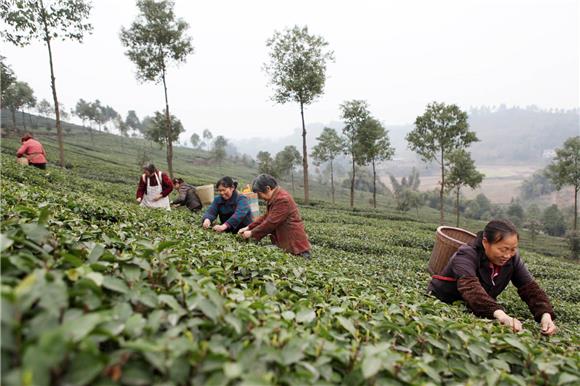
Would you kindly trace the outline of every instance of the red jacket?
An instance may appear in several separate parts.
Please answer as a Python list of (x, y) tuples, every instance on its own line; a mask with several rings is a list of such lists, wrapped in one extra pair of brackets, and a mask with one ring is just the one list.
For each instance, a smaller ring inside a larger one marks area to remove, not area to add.
[(265, 215), (261, 216), (249, 225), (253, 238), (259, 240), (270, 233), (273, 243), (286, 251), (296, 255), (310, 250), (311, 248), (305, 229), (304, 224), (301, 218), (296, 204), (290, 194), (281, 188), (277, 187), (274, 191), (272, 198), (267, 204), (267, 210)]
[(31, 164), (47, 164), (46, 154), (44, 149), (41, 143), (34, 139), (30, 138), (23, 143), (17, 152), (17, 157), (19, 158), (25, 156)]
[[(143, 198), (146, 192), (147, 188), (147, 182), (146, 180), (148, 177), (150, 186), (156, 186), (158, 185), (157, 181), (157, 177), (151, 178), (154, 176), (146, 177), (144, 173), (140, 178), (138, 188), (136, 194), (136, 198)], [(161, 193), (162, 197), (168, 196), (173, 190), (173, 184), (171, 180), (167, 174), (161, 171), (162, 181), (162, 191)]]

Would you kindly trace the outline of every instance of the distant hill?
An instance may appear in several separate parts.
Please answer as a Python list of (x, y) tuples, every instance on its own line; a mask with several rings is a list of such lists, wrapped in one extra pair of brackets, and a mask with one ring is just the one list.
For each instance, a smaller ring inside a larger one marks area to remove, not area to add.
[[(567, 138), (580, 134), (580, 109), (568, 110), (542, 110), (532, 106), (525, 108), (501, 106), (497, 108), (474, 108), (469, 111), (469, 121), (471, 129), (476, 132), (481, 141), (471, 146), (473, 158), (480, 164), (525, 164), (542, 165), (551, 160), (544, 158), (555, 148), (560, 147)], [(300, 149), (302, 145), (301, 128), (296, 128), (293, 134), (279, 138), (253, 138), (231, 141), (240, 152), (255, 156), (258, 151), (265, 150), (274, 154), (287, 145), (294, 145)], [(396, 149), (395, 157), (405, 164), (419, 164), (415, 155), (408, 149), (405, 135), (413, 129), (413, 124), (392, 126), (387, 122), (387, 127), (393, 145)], [(324, 127), (335, 128), (340, 134), (343, 124), (337, 121), (326, 123), (312, 123), (307, 126), (308, 144), (311, 149), (317, 144), (316, 137), (320, 135)]]
[(484, 108), (470, 110), (469, 118), (471, 127), (477, 134), (481, 142), (472, 145), (473, 156), (478, 163), (493, 164), (524, 163), (543, 164), (550, 161), (550, 150), (560, 147), (567, 138), (580, 135), (580, 109), (568, 110), (541, 110), (532, 106), (525, 109), (515, 107), (511, 108), (501, 106), (493, 111)]

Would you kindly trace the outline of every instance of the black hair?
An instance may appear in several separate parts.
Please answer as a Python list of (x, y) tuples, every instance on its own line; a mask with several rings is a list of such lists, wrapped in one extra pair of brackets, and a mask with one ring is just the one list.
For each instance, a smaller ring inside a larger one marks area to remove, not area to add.
[(508, 220), (504, 220), (496, 219), (491, 221), (485, 226), (484, 230), (477, 233), (477, 238), (473, 241), (472, 246), (478, 249), (483, 249), (483, 239), (485, 238), (489, 244), (494, 244), (501, 241), (505, 238), (511, 235), (516, 235), (519, 241), (519, 234), (514, 224)]
[(184, 182), (185, 181), (181, 178), (174, 178), (172, 182), (173, 182), (174, 186), (176, 184), (183, 184)]
[(156, 173), (158, 171), (154, 164), (148, 162), (143, 165), (143, 170), (145, 170), (152, 174)]
[(237, 189), (238, 183), (238, 182), (228, 176), (225, 176), (216, 182), (215, 187), (217, 189), (221, 186), (228, 188), (232, 188)]
[(253, 180), (252, 185), (252, 191), (255, 193), (265, 193), (268, 187), (275, 189), (278, 185), (276, 179), (270, 175), (266, 174), (260, 174)]

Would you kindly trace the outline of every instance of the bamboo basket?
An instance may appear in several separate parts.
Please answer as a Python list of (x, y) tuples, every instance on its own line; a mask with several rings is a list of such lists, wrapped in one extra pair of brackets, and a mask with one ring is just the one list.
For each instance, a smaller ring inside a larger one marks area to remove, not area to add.
[(436, 235), (436, 239), (432, 253), (430, 258), (428, 267), (431, 274), (440, 274), (447, 264), (449, 260), (461, 246), (475, 240), (476, 235), (464, 229), (446, 226), (441, 226), (437, 228)]
[(206, 185), (200, 186), (196, 188), (196, 192), (201, 201), (201, 203), (205, 206), (209, 205), (213, 202), (214, 196), (214, 186), (210, 184), (211, 185)]

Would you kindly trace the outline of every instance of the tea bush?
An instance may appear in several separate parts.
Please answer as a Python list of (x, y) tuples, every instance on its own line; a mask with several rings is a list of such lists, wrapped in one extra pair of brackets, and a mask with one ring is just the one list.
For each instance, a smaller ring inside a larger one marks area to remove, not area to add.
[(2, 385), (10, 385), (274, 385), (312, 385), (480, 384), (485, 385), (576, 384), (580, 381), (579, 326), (579, 266), (575, 263), (522, 250), (524, 261), (552, 299), (558, 315), (559, 334), (551, 338), (541, 337), (538, 327), (513, 288), (499, 298), (509, 311), (524, 322), (525, 331), (517, 335), (496, 323), (473, 317), (462, 304), (446, 305), (424, 294), (429, 277), (426, 268), (436, 226), (381, 212), (351, 211), (321, 206), (301, 208), (313, 246), (314, 260), (291, 256), (265, 245), (242, 241), (237, 236), (218, 234), (200, 229), (200, 215), (182, 211), (145, 210), (134, 204), (134, 186), (86, 178), (74, 171), (42, 170), (20, 166), (3, 156), (1, 245), (2, 291)]

